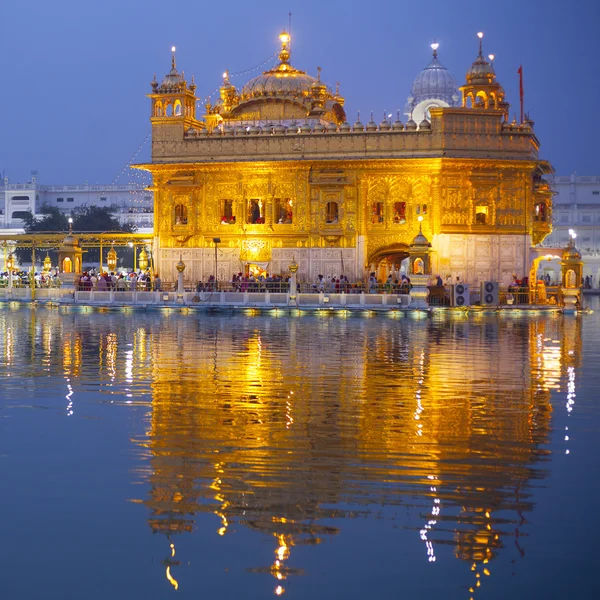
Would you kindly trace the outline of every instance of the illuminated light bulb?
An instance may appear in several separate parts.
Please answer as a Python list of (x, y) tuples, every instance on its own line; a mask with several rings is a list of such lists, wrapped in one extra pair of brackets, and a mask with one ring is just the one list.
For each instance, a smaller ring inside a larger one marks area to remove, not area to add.
[(424, 220), (424, 217), (420, 215), (418, 218), (418, 221), (421, 222)]
[(477, 35), (480, 39), (483, 38), (483, 34), (484, 36), (483, 32), (478, 32)]
[(489, 57), (490, 61), (493, 61), (495, 59), (495, 55), (494, 54), (490, 54)]
[(223, 77), (225, 80), (228, 76), (228, 72), (227, 71), (223, 72), (222, 78)]
[(171, 51), (174, 52), (176, 51), (176, 47), (174, 46), (172, 46)]
[(285, 590), (282, 586), (277, 586), (277, 588), (275, 588), (275, 594), (279, 596), (283, 594)]
[(439, 48), (439, 43), (433, 43), (429, 46), (435, 51)]
[(290, 40), (290, 36), (286, 32), (282, 32), (284, 33), (280, 34), (279, 39), (280, 39), (282, 43), (287, 44)]

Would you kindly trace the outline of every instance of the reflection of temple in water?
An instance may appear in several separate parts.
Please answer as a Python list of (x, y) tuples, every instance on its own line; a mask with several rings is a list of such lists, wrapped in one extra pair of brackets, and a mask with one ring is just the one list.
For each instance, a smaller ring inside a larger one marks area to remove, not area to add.
[[(147, 435), (135, 441), (145, 458), (138, 477), (150, 484), (149, 496), (140, 499), (150, 509), (149, 523), (153, 531), (165, 534), (166, 572), (174, 586), (177, 582), (176, 533), (194, 533), (197, 521), (212, 515), (214, 536), (234, 534), (241, 526), (273, 539), (272, 562), (251, 569), (273, 574), (276, 593), (283, 593), (286, 578), (302, 570), (294, 561), (293, 546), (318, 543), (343, 528), (343, 519), (367, 515), (384, 507), (404, 506), (413, 513), (414, 537), (423, 541), (423, 559), (433, 562), (441, 545), (451, 546), (456, 557), (468, 562), (473, 571), (473, 589), (491, 571), (494, 557), (503, 552), (519, 557), (528, 551), (521, 532), (533, 507), (531, 488), (545, 477), (552, 412), (551, 391), (569, 392), (567, 410), (571, 410), (581, 351), (581, 319), (572, 317), (463, 316), (445, 313), (423, 321), (409, 319), (269, 318), (198, 317), (177, 315), (62, 314), (44, 309), (11, 311), (0, 309), (1, 368), (10, 371), (26, 354), (40, 364), (60, 364), (65, 380), (65, 410), (77, 412), (77, 377), (98, 377), (112, 400), (126, 402), (149, 398), (152, 402)], [(43, 367), (21, 384), (27, 388), (43, 385)]]
[[(448, 316), (422, 323), (407, 320), (393, 323), (394, 335), (387, 320), (365, 330), (365, 321), (318, 320), (316, 327), (332, 334), (313, 336), (319, 341), (312, 345), (305, 324), (293, 319), (246, 321), (240, 331), (217, 317), (195, 331), (186, 320), (154, 333), (153, 409), (148, 437), (139, 442), (151, 452), (150, 494), (145, 503), (153, 512), (149, 522), (154, 531), (169, 533), (192, 531), (199, 512), (216, 515), (215, 534), (226, 535), (240, 524), (274, 537), (274, 563), (253, 570), (272, 573), (277, 581), (276, 594), (284, 592), (283, 580), (297, 570), (290, 568), (290, 550), (296, 544), (315, 544), (338, 531), (342, 518), (368, 514), (373, 506), (409, 505), (427, 517), (415, 527), (424, 543), (424, 557), (434, 562), (436, 544), (451, 544), (457, 557), (471, 563), (474, 588), (490, 570), (489, 561), (509, 543), (520, 556), (524, 553), (519, 530), (534, 507), (530, 497), (533, 481), (544, 477), (551, 418), (550, 396), (579, 352), (581, 320), (557, 318), (539, 320)], [(278, 340), (290, 349), (284, 357), (277, 352)], [(338, 357), (325, 367), (322, 356)], [(498, 360), (503, 353), (512, 356), (510, 361)]]

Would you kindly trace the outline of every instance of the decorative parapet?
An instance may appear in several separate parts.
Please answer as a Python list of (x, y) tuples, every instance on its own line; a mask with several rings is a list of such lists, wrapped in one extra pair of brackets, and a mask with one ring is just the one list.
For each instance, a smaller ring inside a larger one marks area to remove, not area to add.
[(431, 127), (417, 129), (391, 128), (379, 126), (366, 130), (360, 127), (351, 128), (347, 123), (337, 128), (313, 127), (307, 124), (286, 127), (280, 124), (271, 126), (215, 129), (211, 132), (205, 129), (184, 128), (181, 123), (153, 128), (152, 160), (154, 164), (197, 162), (203, 163), (226, 162), (336, 159), (337, 160), (436, 157), (505, 159), (512, 160), (537, 160), (539, 143), (530, 127), (510, 125), (502, 122), (500, 112), (450, 108), (432, 109)]

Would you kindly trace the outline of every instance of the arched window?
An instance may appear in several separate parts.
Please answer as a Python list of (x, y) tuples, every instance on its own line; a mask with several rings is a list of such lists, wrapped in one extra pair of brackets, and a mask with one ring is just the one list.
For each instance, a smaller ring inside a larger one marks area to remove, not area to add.
[(250, 224), (264, 224), (265, 220), (263, 212), (263, 205), (261, 200), (257, 199), (249, 199), (247, 207), (247, 222)]
[(187, 207), (183, 204), (179, 204), (174, 207), (174, 225), (187, 225), (188, 221)]
[(424, 261), (420, 258), (416, 258), (413, 264), (413, 273), (416, 274), (423, 274), (424, 272)]
[(223, 202), (223, 206), (221, 218), (221, 224), (235, 224), (236, 220), (233, 210), (233, 200), (225, 199)]
[(182, 112), (182, 106), (180, 101), (178, 99), (175, 103), (174, 108), (174, 115), (177, 116), (181, 116)]
[(275, 198), (275, 217), (277, 224), (292, 224), (293, 214), (293, 202), (291, 198)]
[(479, 225), (483, 225), (487, 224), (488, 220), (488, 207), (485, 205), (478, 205), (475, 209), (475, 223)]
[(406, 202), (394, 202), (394, 211), (393, 222), (397, 224), (402, 224), (406, 223)]
[(535, 204), (534, 221), (545, 222), (547, 219), (547, 207), (545, 202), (542, 202)]
[(328, 202), (326, 208), (326, 224), (333, 224), (338, 222), (339, 215), (337, 202)]
[(166, 108), (166, 116), (171, 117), (173, 114), (173, 106), (169, 103)]
[(371, 219), (372, 223), (384, 223), (384, 211), (383, 202), (374, 202), (372, 205), (372, 210)]
[(65, 273), (72, 273), (73, 271), (73, 266), (72, 261), (70, 257), (66, 257), (63, 259), (62, 272)]

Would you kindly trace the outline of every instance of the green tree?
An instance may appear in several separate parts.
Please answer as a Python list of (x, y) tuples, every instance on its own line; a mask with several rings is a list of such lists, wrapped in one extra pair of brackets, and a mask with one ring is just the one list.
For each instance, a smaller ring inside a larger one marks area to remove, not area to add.
[[(133, 233), (137, 228), (130, 224), (121, 225), (111, 212), (112, 207), (104, 207), (90, 206), (76, 210), (72, 216), (73, 220), (73, 230), (75, 234), (84, 232), (97, 233), (109, 231)], [(69, 230), (68, 216), (62, 212), (55, 206), (43, 205), (40, 210), (42, 217), (38, 218), (30, 211), (23, 217), (23, 226), (26, 233), (47, 232), (65, 232)], [(83, 261), (87, 264), (96, 264), (99, 260), (99, 248), (89, 248), (84, 251)], [(15, 252), (20, 263), (31, 263), (31, 251), (27, 249), (21, 249), (17, 248)], [(56, 251), (50, 249), (49, 254), (53, 264), (57, 262), (58, 256)], [(128, 251), (124, 251), (127, 256)]]
[(56, 207), (43, 205), (40, 210), (43, 217), (37, 220), (34, 215), (30, 210), (23, 218), (24, 224), (24, 229), (26, 233), (41, 232), (54, 232), (67, 231), (69, 227), (68, 221), (68, 217), (64, 214)]
[(128, 224), (121, 225), (111, 212), (111, 208), (106, 207), (90, 206), (77, 210), (73, 217), (73, 230), (76, 232), (90, 232), (99, 233), (107, 231), (119, 231), (133, 233), (136, 229), (135, 225)]

